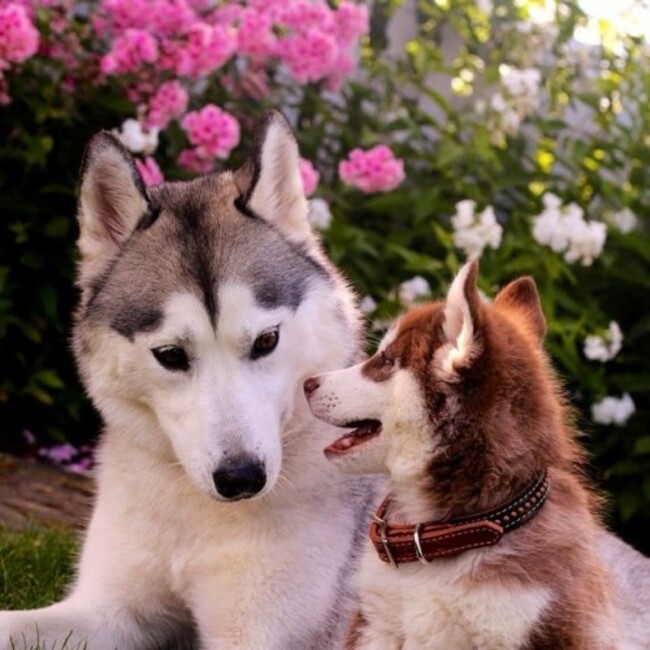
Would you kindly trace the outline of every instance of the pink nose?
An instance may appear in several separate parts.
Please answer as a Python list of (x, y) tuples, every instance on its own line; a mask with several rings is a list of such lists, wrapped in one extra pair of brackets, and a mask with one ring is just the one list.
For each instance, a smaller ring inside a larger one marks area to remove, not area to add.
[(306, 380), (304, 384), (304, 389), (305, 395), (309, 397), (320, 385), (318, 378), (313, 377)]

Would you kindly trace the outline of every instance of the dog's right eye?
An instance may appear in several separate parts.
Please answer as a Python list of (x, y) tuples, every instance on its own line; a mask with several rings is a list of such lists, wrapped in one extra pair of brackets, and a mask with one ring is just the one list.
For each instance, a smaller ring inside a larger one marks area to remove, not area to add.
[(382, 351), (381, 353), (382, 363), (384, 367), (390, 367), (394, 366), (394, 360), (386, 356), (386, 354)]
[(187, 371), (189, 368), (189, 360), (185, 351), (180, 347), (168, 345), (170, 346), (163, 346), (150, 350), (158, 362), (165, 368), (172, 371)]

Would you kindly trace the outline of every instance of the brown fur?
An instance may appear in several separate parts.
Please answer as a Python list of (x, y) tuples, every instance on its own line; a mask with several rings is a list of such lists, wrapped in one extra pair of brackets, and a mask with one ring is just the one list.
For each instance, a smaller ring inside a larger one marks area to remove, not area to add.
[(357, 610), (354, 615), (348, 631), (345, 643), (344, 650), (353, 650), (357, 647), (360, 640), (363, 629), (367, 626), (367, 622), (362, 613), (361, 610)]
[(386, 379), (395, 367), (410, 368), (423, 389), (432, 429), (441, 441), (420, 492), (441, 519), (475, 513), (506, 503), (547, 467), (552, 487), (548, 503), (530, 523), (504, 537), (476, 568), (470, 579), (478, 583), (492, 582), (552, 587), (555, 601), (529, 639), (526, 649), (560, 648), (567, 649), (596, 647), (591, 632), (595, 622), (613, 618), (607, 575), (595, 550), (594, 538), (600, 524), (600, 500), (583, 475), (585, 453), (579, 445), (572, 415), (541, 346), (546, 327), (534, 282), (526, 277), (507, 285), (490, 306), (481, 302), (476, 285), (476, 269), (471, 269), (464, 291), (474, 324), (474, 351), (466, 365), (456, 368), (457, 376), (451, 379), (437, 367), (436, 354), (447, 342), (444, 333), (445, 303), (438, 302), (411, 310), (400, 319), (396, 338), (382, 351), (367, 361), (363, 373), (377, 382)]

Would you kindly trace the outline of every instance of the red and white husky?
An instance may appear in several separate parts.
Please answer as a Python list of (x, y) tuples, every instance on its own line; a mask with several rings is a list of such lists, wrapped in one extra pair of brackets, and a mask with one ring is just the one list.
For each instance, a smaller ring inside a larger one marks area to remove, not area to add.
[(350, 647), (378, 649), (597, 649), (629, 647), (617, 626), (608, 574), (597, 547), (602, 528), (598, 513), (598, 499), (585, 480), (581, 468), (585, 460), (568, 410), (542, 348), (545, 322), (534, 281), (524, 277), (506, 286), (491, 304), (483, 303), (478, 293), (476, 262), (462, 268), (445, 300), (416, 308), (400, 318), (370, 359), (351, 368), (321, 375), (306, 381), (305, 390), (315, 416), (340, 427), (357, 427), (327, 447), (324, 453), (345, 472), (389, 473), (389, 499), (377, 513), (361, 569), (361, 612), (350, 640)]

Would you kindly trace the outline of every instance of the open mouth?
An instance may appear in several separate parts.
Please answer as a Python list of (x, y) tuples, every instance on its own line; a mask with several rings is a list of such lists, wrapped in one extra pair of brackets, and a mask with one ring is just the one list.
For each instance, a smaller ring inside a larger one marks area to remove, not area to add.
[(347, 432), (324, 449), (325, 456), (341, 455), (344, 454), (370, 440), (378, 436), (381, 431), (381, 422), (373, 419), (351, 421), (342, 426), (345, 428), (353, 428), (353, 430)]

